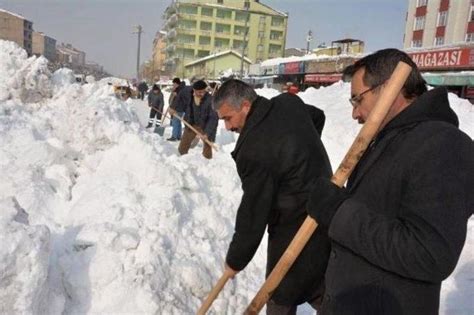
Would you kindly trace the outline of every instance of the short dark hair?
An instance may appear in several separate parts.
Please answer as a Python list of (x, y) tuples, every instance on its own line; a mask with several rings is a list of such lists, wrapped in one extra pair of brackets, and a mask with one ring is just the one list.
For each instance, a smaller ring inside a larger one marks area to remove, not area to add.
[(199, 81), (194, 82), (192, 86), (194, 90), (203, 90), (207, 88), (207, 84), (206, 82), (202, 80), (197, 80)]
[(251, 86), (244, 82), (239, 80), (234, 79), (230, 79), (222, 84), (221, 86), (214, 95), (213, 100), (213, 106), (214, 110), (218, 110), (222, 106), (225, 101), (231, 106), (236, 109), (240, 109), (242, 102), (246, 100), (252, 103), (257, 99), (258, 95)]
[(181, 82), (180, 78), (176, 77), (174, 79), (173, 77), (172, 83), (180, 84)]
[(380, 85), (389, 79), (399, 61), (403, 61), (413, 68), (402, 89), (402, 93), (405, 98), (411, 99), (421, 95), (427, 91), (426, 82), (423, 78), (418, 68), (411, 58), (404, 52), (397, 49), (390, 48), (386, 49), (380, 50), (357, 61), (352, 65), (348, 66), (343, 72), (343, 75), (352, 77), (357, 71), (363, 68), (365, 71), (363, 79), (364, 84), (372, 88)]
[(154, 84), (152, 88), (152, 90), (156, 90), (160, 91), (161, 90), (159, 86), (156, 84)]

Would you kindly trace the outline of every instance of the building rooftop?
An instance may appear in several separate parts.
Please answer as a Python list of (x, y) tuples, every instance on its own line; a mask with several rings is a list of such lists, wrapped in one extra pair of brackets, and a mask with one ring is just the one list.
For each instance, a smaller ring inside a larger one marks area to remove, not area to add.
[(29, 22), (29, 20), (22, 16), (18, 14), (2, 9), (0, 9), (0, 12), (6, 13), (14, 16), (21, 19), (28, 20)]
[[(187, 64), (184, 66), (190, 66), (207, 60), (215, 58), (231, 53), (235, 55), (240, 58), (243, 56), (239, 53), (233, 50), (227, 50), (225, 51), (213, 54), (210, 55), (193, 61), (193, 62)], [(252, 63), (252, 62), (249, 58), (245, 57), (244, 56), (244, 60), (248, 62), (248, 63)]]

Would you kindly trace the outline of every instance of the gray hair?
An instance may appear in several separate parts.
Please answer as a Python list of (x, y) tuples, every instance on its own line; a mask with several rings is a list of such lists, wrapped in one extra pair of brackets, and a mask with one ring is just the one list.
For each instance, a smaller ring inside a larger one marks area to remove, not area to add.
[(214, 110), (219, 110), (222, 105), (226, 103), (237, 110), (240, 110), (242, 102), (246, 100), (252, 103), (256, 100), (258, 96), (252, 87), (246, 83), (242, 81), (234, 79), (231, 79), (222, 84), (222, 85), (217, 91), (214, 95), (212, 105)]

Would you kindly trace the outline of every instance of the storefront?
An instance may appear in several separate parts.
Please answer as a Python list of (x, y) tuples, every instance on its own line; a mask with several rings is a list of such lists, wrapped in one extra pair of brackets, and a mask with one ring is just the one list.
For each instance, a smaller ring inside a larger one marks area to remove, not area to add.
[(452, 92), (463, 98), (469, 99), (474, 104), (474, 45), (463, 45), (454, 47), (447, 47), (436, 49), (407, 52), (422, 72), (423, 76), (429, 85), (436, 86), (445, 86)]

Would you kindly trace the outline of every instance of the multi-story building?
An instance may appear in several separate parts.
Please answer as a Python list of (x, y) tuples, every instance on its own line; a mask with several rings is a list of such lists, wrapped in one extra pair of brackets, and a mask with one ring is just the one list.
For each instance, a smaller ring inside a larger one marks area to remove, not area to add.
[(57, 61), (64, 64), (70, 64), (74, 67), (78, 67), (85, 66), (85, 62), (86, 56), (85, 52), (79, 50), (74, 47), (70, 44), (66, 44), (62, 43), (60, 45), (56, 46), (57, 57)]
[(151, 65), (151, 76), (154, 80), (158, 80), (161, 75), (165, 73), (165, 69), (166, 49), (166, 32), (162, 31), (158, 31), (155, 36), (153, 43), (153, 47)]
[(474, 69), (474, 0), (409, 0), (404, 39), (404, 46), (410, 56), (417, 65), (427, 83), (433, 86), (446, 86), (449, 91), (471, 100), (474, 104), (474, 77), (472, 73)]
[(56, 61), (56, 40), (48, 36), (41, 32), (35, 32), (34, 30), (32, 41), (33, 46), (32, 50), (33, 54), (38, 55), (42, 55), (50, 61)]
[(13, 41), (25, 49), (28, 55), (32, 55), (32, 40), (33, 24), (32, 22), (17, 14), (1, 9), (0, 10), (0, 39), (8, 40)]
[(163, 29), (166, 33), (166, 57), (165, 66), (177, 75), (184, 75), (184, 65), (195, 60), (220, 52), (228, 50), (234, 50), (247, 57), (254, 62), (258, 62), (271, 58), (284, 56), (287, 27), (288, 15), (273, 9), (257, 0), (246, 1), (238, 0), (174, 0), (165, 10), (163, 18), (165, 22)]
[(474, 1), (470, 0), (409, 0), (408, 10), (406, 17), (406, 23), (404, 41), (404, 48), (414, 48), (439, 46), (451, 44), (457, 44), (461, 42), (474, 42)]

